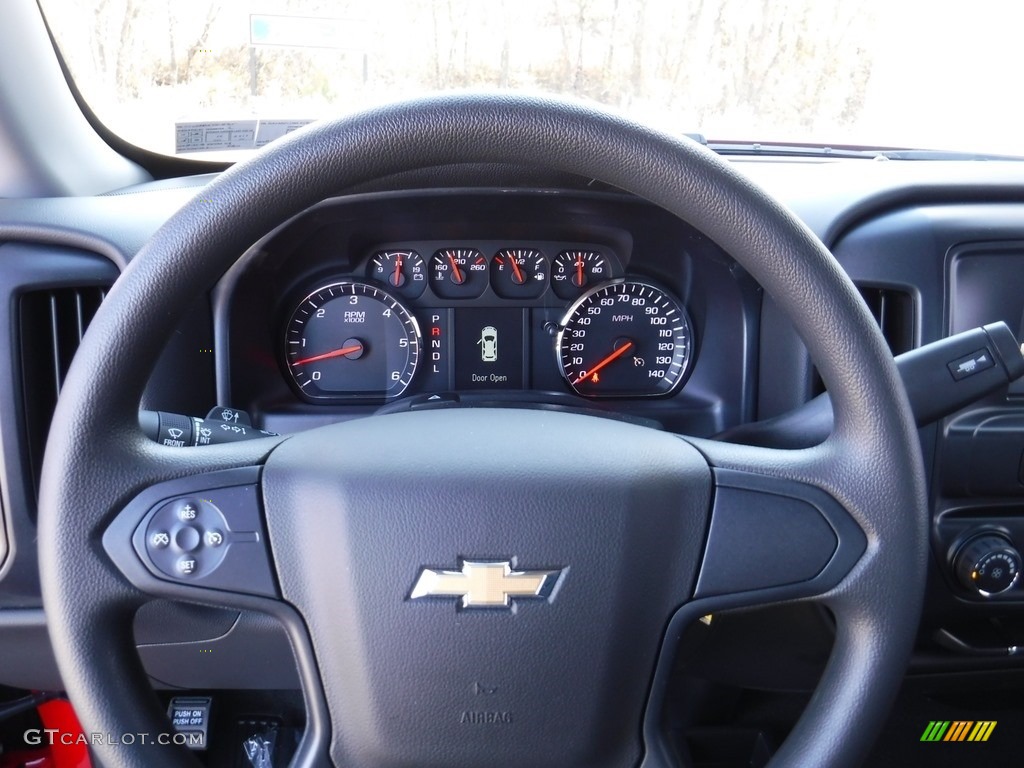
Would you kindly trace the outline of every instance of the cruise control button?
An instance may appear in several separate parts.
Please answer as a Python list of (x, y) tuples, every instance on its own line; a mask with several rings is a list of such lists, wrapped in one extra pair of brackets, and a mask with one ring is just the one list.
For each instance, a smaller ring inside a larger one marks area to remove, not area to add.
[[(226, 477), (231, 483), (222, 487), (213, 481), (211, 488), (198, 489), (193, 478), (170, 481), (149, 492), (150, 497), (158, 499), (134, 528), (131, 541), (135, 553), (152, 575), (184, 586), (269, 596), (278, 594), (261, 514), (258, 485), (250, 481), (258, 477), (257, 467), (210, 474), (211, 478)], [(235, 480), (248, 480), (244, 485), (235, 484)], [(104, 546), (111, 551), (105, 538)], [(130, 514), (141, 514), (137, 509)]]
[(195, 527), (189, 526), (184, 526), (175, 534), (175, 543), (178, 548), (185, 552), (191, 552), (198, 548), (202, 540), (201, 534)]

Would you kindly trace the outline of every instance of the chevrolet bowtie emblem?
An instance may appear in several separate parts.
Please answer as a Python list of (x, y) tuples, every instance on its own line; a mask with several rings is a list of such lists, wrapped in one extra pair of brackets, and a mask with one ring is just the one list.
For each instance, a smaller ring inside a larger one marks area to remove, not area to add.
[(461, 608), (511, 608), (515, 599), (545, 599), (550, 596), (562, 570), (513, 571), (511, 561), (484, 562), (464, 560), (459, 571), (437, 570), (423, 567), (410, 595), (410, 599), (433, 597), (461, 598)]

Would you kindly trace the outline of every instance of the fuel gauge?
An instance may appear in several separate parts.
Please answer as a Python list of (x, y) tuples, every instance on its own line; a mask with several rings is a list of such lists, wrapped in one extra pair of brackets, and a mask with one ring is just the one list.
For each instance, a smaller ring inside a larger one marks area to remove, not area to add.
[(547, 261), (540, 251), (532, 249), (509, 249), (500, 250), (491, 260), (491, 284), (495, 292), (503, 298), (512, 299), (535, 298), (543, 293), (547, 285)]
[(371, 260), (369, 267), (369, 276), (395, 289), (405, 297), (415, 299), (421, 295), (427, 283), (427, 272), (423, 258), (415, 251), (411, 250), (379, 251)]

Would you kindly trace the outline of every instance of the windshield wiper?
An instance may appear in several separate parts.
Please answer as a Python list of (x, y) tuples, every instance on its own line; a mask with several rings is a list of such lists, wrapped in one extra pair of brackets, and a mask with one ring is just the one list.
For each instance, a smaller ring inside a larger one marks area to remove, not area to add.
[(1022, 156), (942, 150), (895, 148), (876, 148), (803, 144), (787, 144), (764, 142), (709, 141), (702, 134), (685, 134), (721, 155), (764, 156), (851, 159), (914, 161), (918, 160), (941, 161), (1024, 161)]
[(1024, 157), (1012, 155), (1006, 155), (991, 153), (980, 153), (944, 150), (908, 149), (887, 150), (882, 153), (887, 159), (900, 160), (937, 160), (956, 161), (960, 160), (967, 161), (1008, 161), (1021, 162)]

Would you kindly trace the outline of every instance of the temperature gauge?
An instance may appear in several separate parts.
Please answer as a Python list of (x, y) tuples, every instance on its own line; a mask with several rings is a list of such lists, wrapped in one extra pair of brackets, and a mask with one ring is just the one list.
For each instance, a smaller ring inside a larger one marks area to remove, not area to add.
[(554, 261), (551, 280), (553, 289), (557, 296), (564, 299), (577, 298), (588, 288), (611, 277), (607, 261), (603, 255), (595, 251), (577, 250), (567, 250), (559, 253)]
[(433, 290), (439, 297), (455, 299), (472, 299), (481, 295), (488, 284), (488, 267), (486, 258), (479, 250), (468, 248), (450, 248), (437, 251), (433, 256), (430, 263), (430, 282)]
[(422, 294), (427, 282), (426, 266), (423, 259), (416, 251), (407, 250), (403, 251), (383, 251), (376, 254), (371, 260), (369, 268), (369, 276), (392, 287), (407, 298), (417, 298)]
[(533, 249), (505, 249), (498, 252), (491, 261), (491, 283), (495, 293), (504, 298), (511, 299), (536, 298), (544, 292), (547, 284), (547, 261), (541, 252)]

